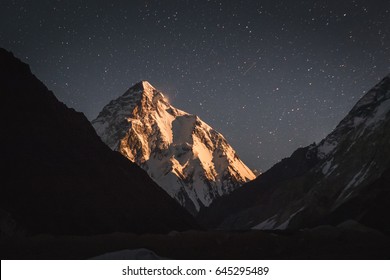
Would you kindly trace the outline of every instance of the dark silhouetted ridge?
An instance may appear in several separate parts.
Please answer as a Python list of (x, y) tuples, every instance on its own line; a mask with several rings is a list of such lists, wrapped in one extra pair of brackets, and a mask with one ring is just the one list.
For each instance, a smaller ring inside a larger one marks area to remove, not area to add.
[(0, 192), (0, 207), (2, 215), (17, 224), (1, 227), (2, 233), (12, 234), (13, 229), (21, 228), (30, 233), (79, 234), (96, 234), (123, 231), (135, 233), (181, 231), (198, 227), (190, 215), (152, 181), (142, 169), (130, 162), (118, 153), (112, 151), (102, 142), (85, 116), (59, 102), (50, 90), (31, 73), (29, 66), (23, 63), (6, 50), (0, 48), (0, 87), (1, 97), (0, 108), (2, 124), (1, 143), (1, 158), (2, 174)]

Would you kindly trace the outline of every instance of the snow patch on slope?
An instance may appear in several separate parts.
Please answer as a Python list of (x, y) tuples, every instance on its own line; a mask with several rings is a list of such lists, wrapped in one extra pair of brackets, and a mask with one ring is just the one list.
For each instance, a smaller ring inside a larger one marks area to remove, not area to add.
[(270, 230), (274, 229), (274, 225), (277, 223), (276, 219), (276, 215), (273, 216), (266, 220), (253, 227), (252, 228), (252, 229), (259, 230)]
[(287, 229), (288, 226), (293, 217), (297, 215), (297, 214), (305, 209), (304, 205), (303, 207), (297, 210), (297, 211), (290, 215), (291, 216), (287, 219), (281, 224), (274, 229), (278, 229), (282, 230)]
[(335, 203), (336, 207), (345, 201), (351, 196), (354, 191), (354, 189), (360, 185), (367, 177), (369, 174), (369, 172), (374, 164), (376, 163), (372, 162), (369, 164), (367, 164), (363, 166), (361, 170), (354, 175), (354, 176), (345, 187), (337, 198)]
[(331, 141), (333, 142), (325, 141), (323, 143), (318, 146), (318, 157), (320, 158), (324, 158), (326, 157), (333, 152), (336, 147), (337, 147), (338, 143), (337, 141)]
[(376, 124), (386, 119), (386, 117), (390, 110), (390, 99), (381, 103), (376, 109), (372, 117), (366, 122), (366, 126), (371, 126)]
[(252, 229), (259, 230), (274, 230), (278, 229), (279, 230), (283, 230), (287, 229), (288, 226), (293, 217), (305, 209), (305, 207), (303, 206), (292, 214), (283, 222), (279, 225), (275, 227), (275, 226), (278, 222), (277, 219), (277, 215), (275, 215), (269, 218), (264, 221), (253, 227), (252, 228)]

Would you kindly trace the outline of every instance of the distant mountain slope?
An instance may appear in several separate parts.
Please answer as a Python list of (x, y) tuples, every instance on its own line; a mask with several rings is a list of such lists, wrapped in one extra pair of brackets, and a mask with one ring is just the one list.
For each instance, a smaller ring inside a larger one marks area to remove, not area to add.
[(169, 194), (173, 197), (190, 212), (195, 215), (202, 207), (207, 206), (216, 198), (229, 193), (246, 182), (255, 178), (253, 173), (238, 157), (236, 153), (223, 136), (201, 120), (197, 116), (189, 114), (172, 106), (161, 92), (157, 90), (147, 82), (143, 81), (130, 88), (126, 93), (109, 103), (92, 123), (100, 137), (111, 149), (119, 151), (130, 160), (136, 163), (147, 171), (150, 176)]
[(289, 158), (283, 160), (261, 176), (230, 195), (217, 201), (199, 215), (199, 220), (203, 223), (213, 227), (244, 229), (250, 228), (261, 229), (279, 229), (308, 227), (326, 223), (336, 224), (351, 218), (366, 225), (371, 226), (384, 230), (390, 230), (390, 223), (387, 215), (390, 211), (390, 186), (389, 182), (390, 156), (390, 76), (387, 76), (364, 96), (332, 132), (318, 144), (299, 149)]
[(30, 233), (81, 234), (93, 234), (119, 231), (140, 233), (145, 232), (167, 232), (173, 230), (185, 230), (198, 227), (191, 216), (153, 182), (144, 171), (118, 153), (112, 151), (101, 141), (84, 115), (66, 107), (31, 73), (29, 67), (4, 49), (0, 49), (0, 90), (1, 94), (0, 111), (2, 123), (2, 131), (0, 139), (2, 177), (0, 187), (1, 233), (12, 234), (12, 229), (21, 228)]

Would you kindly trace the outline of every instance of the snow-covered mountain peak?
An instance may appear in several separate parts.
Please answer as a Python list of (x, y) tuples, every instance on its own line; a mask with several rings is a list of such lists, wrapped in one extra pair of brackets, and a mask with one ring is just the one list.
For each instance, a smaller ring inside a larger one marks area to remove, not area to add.
[(207, 206), (216, 198), (232, 191), (246, 182), (255, 178), (253, 173), (238, 157), (236, 153), (223, 136), (201, 120), (198, 116), (187, 113), (172, 106), (162, 93), (154, 88), (148, 81), (142, 81), (131, 88), (123, 95), (117, 99), (110, 102), (92, 123), (101, 139), (112, 149), (120, 152), (130, 160), (143, 167), (158, 184), (192, 213), (194, 214), (202, 207)]
[(142, 93), (142, 91), (152, 92), (156, 90), (157, 89), (153, 86), (147, 81), (145, 80), (143, 80), (135, 84), (131, 87), (130, 86), (129, 91), (139, 92)]
[(152, 100), (155, 95), (160, 94), (161, 96), (161, 92), (159, 92), (147, 81), (141, 81), (132, 87), (131, 87), (129, 91), (134, 94), (139, 94), (148, 98)]
[(147, 98), (149, 101), (153, 101), (154, 98), (160, 98), (164, 99), (165, 98), (163, 94), (159, 91), (158, 91), (147, 81), (140, 81), (129, 89), (122, 97), (125, 97), (130, 98), (133, 100), (139, 100), (143, 98)]
[(139, 82), (142, 84), (143, 89), (147, 92), (152, 92), (156, 91), (156, 88), (151, 85), (148, 81), (142, 80), (144, 81)]
[(143, 80), (140, 82), (145, 90), (148, 89), (156, 90), (154, 86), (152, 86), (147, 80)]

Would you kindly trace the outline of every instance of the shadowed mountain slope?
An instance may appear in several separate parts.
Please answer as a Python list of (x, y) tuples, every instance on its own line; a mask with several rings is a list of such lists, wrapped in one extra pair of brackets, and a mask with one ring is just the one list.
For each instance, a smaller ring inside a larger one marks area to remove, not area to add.
[(351, 219), (370, 227), (374, 227), (381, 230), (390, 231), (390, 223), (387, 215), (390, 211), (390, 184), (389, 180), (390, 158), (390, 74), (381, 81), (358, 101), (349, 113), (329, 135), (318, 144), (314, 144), (297, 150), (288, 158), (283, 160), (255, 180), (247, 184), (227, 197), (219, 199), (208, 208), (200, 213), (199, 220), (204, 224), (212, 227), (234, 229), (297, 229), (325, 224), (337, 224)]
[(99, 139), (90, 123), (83, 114), (67, 107), (56, 98), (30, 71), (29, 67), (4, 49), (0, 49), (0, 87), (1, 97), (0, 108), (2, 124), (1, 143), (1, 167), (3, 175), (0, 190), (1, 228), (2, 234), (13, 234), (18, 228), (30, 233), (85, 234), (107, 233), (118, 231), (139, 233), (148, 232), (168, 232), (172, 230), (185, 230), (198, 227), (190, 215), (152, 181), (144, 171), (118, 153), (112, 151)]

